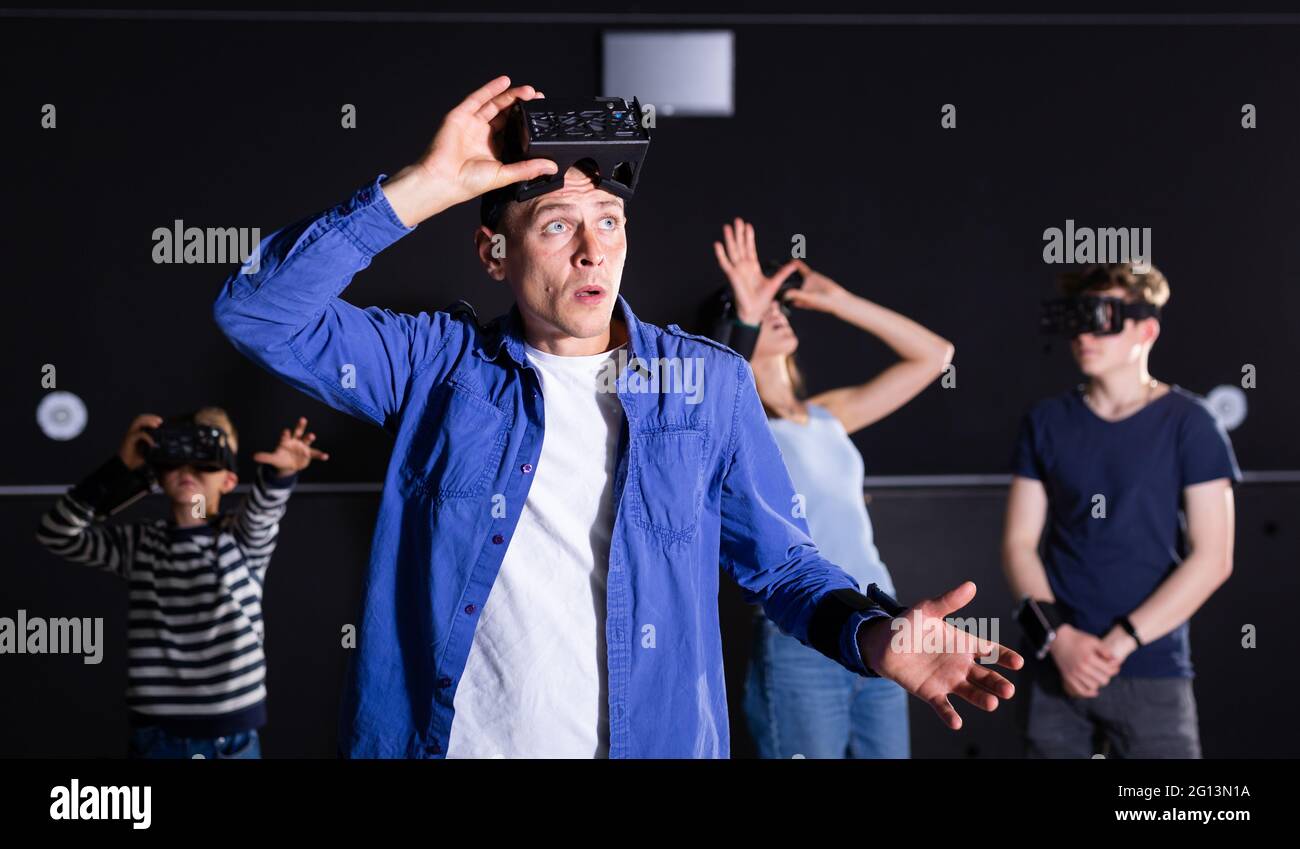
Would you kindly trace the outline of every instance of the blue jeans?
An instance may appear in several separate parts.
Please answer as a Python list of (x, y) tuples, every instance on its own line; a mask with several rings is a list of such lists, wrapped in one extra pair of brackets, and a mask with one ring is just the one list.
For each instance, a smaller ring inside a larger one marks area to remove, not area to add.
[(167, 759), (190, 758), (225, 759), (261, 759), (260, 739), (256, 729), (227, 736), (212, 738), (191, 738), (175, 736), (156, 726), (139, 726), (132, 729), (129, 746), (129, 757), (135, 759)]
[(910, 758), (907, 692), (890, 680), (860, 676), (780, 631), (769, 619), (763, 618), (755, 621), (753, 649), (747, 674), (744, 708), (749, 728), (761, 758)]

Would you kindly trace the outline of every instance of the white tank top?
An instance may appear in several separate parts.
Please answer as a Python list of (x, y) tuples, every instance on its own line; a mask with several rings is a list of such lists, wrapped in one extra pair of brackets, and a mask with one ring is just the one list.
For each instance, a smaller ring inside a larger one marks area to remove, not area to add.
[(782, 453), (797, 494), (801, 496), (811, 537), (825, 557), (855, 578), (864, 593), (869, 583), (875, 583), (892, 595), (896, 594), (890, 575), (875, 546), (873, 530), (865, 504), (863, 488), (865, 475), (864, 461), (840, 422), (826, 408), (808, 403), (809, 421), (805, 425), (789, 419), (769, 419), (769, 424)]

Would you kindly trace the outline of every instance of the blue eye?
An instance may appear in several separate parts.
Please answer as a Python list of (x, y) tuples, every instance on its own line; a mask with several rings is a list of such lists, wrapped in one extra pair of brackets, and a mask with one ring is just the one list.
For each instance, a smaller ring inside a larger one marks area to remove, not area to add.
[(554, 221), (547, 225), (545, 229), (545, 232), (557, 233), (561, 231), (555, 230), (550, 229), (557, 226), (563, 226), (563, 221)]

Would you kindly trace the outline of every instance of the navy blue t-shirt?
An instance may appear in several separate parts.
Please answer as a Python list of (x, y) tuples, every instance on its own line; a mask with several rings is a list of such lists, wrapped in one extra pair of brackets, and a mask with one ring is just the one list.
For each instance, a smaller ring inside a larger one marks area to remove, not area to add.
[[(1086, 405), (1081, 386), (1035, 404), (1022, 420), (1013, 461), (1013, 474), (1042, 481), (1049, 501), (1044, 565), (1058, 608), (1068, 623), (1100, 637), (1110, 630), (1116, 618), (1141, 606), (1186, 555), (1182, 491), (1188, 486), (1224, 477), (1236, 483), (1241, 476), (1229, 438), (1202, 398), (1177, 386), (1128, 417), (1114, 422), (1103, 420)], [(1168, 634), (1133, 651), (1118, 674), (1135, 677), (1193, 677), (1187, 622)]]

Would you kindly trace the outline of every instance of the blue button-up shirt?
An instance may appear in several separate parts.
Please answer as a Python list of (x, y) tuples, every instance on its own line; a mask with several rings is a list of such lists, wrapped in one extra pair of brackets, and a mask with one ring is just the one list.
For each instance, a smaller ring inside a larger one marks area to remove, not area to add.
[[(539, 378), (523, 354), (524, 334), (518, 308), (483, 327), (467, 315), (438, 311), (413, 315), (350, 304), (339, 295), (374, 255), (414, 229), (402, 225), (382, 192), (383, 174), (340, 206), (269, 235), (260, 245), (259, 267), (249, 264), (226, 280), (213, 308), (216, 321), (237, 349), (294, 387), (343, 412), (379, 425), (395, 437), (371, 550), (358, 645), (349, 669), (340, 724), (340, 754), (357, 757), (443, 757), (454, 718), (453, 702), (479, 618), (514, 533), (541, 451), (545, 423)], [(729, 736), (718, 606), (719, 565), (782, 630), (859, 674), (868, 675), (856, 639), (863, 622), (888, 615), (859, 594), (854, 579), (820, 555), (795, 507), (796, 495), (765, 417), (747, 362), (728, 348), (670, 325), (666, 329), (641, 323), (621, 295), (616, 308), (627, 328), (629, 360), (617, 386), (624, 414), (613, 492), (616, 508), (608, 565), (605, 632), (610, 757), (728, 757)], [(701, 368), (703, 393), (676, 392), (668, 380), (651, 392), (644, 367), (655, 357), (690, 360)]]

